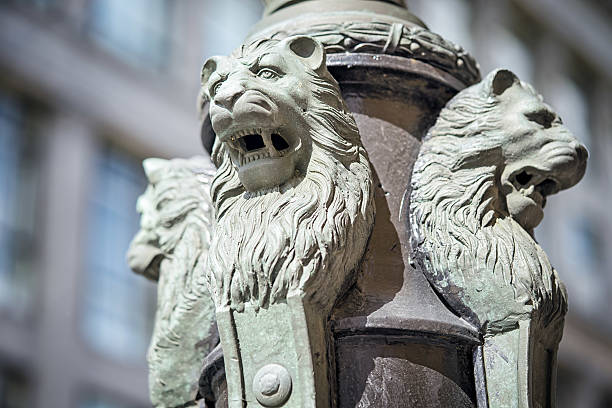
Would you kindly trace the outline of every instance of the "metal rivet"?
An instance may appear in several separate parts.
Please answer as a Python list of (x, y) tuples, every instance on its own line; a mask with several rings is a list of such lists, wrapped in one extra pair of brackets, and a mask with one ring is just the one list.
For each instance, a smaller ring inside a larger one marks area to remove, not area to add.
[(292, 380), (288, 371), (282, 366), (278, 364), (268, 364), (259, 370), (254, 377), (253, 382), (253, 391), (258, 402), (265, 407), (277, 407), (285, 403), (288, 399), (290, 395), (292, 387)]

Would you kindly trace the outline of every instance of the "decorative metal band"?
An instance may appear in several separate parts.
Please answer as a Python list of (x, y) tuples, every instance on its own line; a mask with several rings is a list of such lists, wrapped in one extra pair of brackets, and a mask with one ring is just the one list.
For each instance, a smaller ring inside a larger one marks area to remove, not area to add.
[(467, 86), (477, 83), (480, 79), (479, 64), (462, 47), (446, 40), (441, 36), (421, 27), (409, 26), (399, 23), (373, 22), (353, 22), (338, 24), (334, 23), (313, 25), (306, 30), (294, 34), (310, 35), (323, 43), (327, 53), (371, 53), (395, 55), (420, 60), (443, 70), (454, 76)]

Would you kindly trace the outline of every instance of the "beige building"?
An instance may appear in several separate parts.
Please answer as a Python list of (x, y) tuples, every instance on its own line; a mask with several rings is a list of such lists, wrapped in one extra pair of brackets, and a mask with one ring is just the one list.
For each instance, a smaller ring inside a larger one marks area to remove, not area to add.
[[(134, 204), (146, 183), (139, 163), (148, 156), (172, 157), (202, 154), (195, 104), (199, 83), (198, 73), (205, 56), (227, 52), (240, 42), (263, 10), (257, 0), (0, 0), (0, 408), (123, 408), (148, 406), (145, 356), (155, 302), (155, 286), (127, 270), (123, 253), (139, 223)], [(612, 236), (612, 218), (609, 207), (612, 183), (612, 166), (607, 154), (612, 152), (612, 88), (611, 5), (593, 0), (408, 0), (409, 7), (436, 31), (466, 47), (481, 63), (483, 74), (497, 66), (508, 67), (537, 87), (591, 151), (589, 173), (578, 187), (549, 200), (546, 219), (536, 233), (568, 286), (571, 306), (559, 360), (559, 407), (612, 407)]]

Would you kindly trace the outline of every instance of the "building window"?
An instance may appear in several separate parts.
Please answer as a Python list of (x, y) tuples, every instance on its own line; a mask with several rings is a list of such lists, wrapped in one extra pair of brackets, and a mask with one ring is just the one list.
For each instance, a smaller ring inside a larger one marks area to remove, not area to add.
[(225, 55), (229, 53), (243, 42), (254, 24), (262, 17), (263, 9), (261, 2), (255, 1), (233, 0), (226, 0), (222, 1), (214, 0), (204, 0), (204, 13), (202, 26), (203, 32), (203, 57), (207, 58), (214, 55)]
[(562, 75), (554, 75), (551, 79), (549, 86), (550, 90), (547, 92), (550, 100), (550, 104), (556, 109), (562, 118), (564, 123), (587, 148), (592, 148), (590, 122), (589, 113), (590, 109), (588, 97), (587, 93), (574, 81), (570, 77)]
[(164, 0), (92, 0), (90, 4), (90, 33), (94, 40), (104, 48), (128, 62), (144, 67), (158, 69), (162, 67), (169, 44), (170, 1)]
[(26, 126), (23, 106), (15, 99), (0, 92), (0, 306), (1, 312), (19, 320), (23, 319), (31, 310), (33, 298), (36, 250), (35, 245), (35, 222), (38, 179), (36, 145)]
[(587, 272), (597, 278), (600, 278), (601, 268), (604, 262), (603, 234), (599, 230), (599, 224), (595, 223), (592, 219), (585, 217), (579, 217), (574, 220), (573, 233), (569, 235), (571, 244), (570, 246), (574, 249), (574, 256), (581, 265), (589, 267)]
[[(610, 287), (605, 272), (605, 249), (603, 245), (605, 241), (600, 220), (586, 215), (580, 215), (566, 220), (567, 225), (563, 232), (564, 236), (563, 260), (568, 270), (563, 272), (562, 276), (566, 282), (572, 305), (572, 311), (594, 320), (601, 319), (604, 326), (610, 327), (609, 317), (607, 312), (612, 304), (610, 300)], [(596, 216), (592, 211), (592, 216)]]
[(502, 67), (512, 70), (520, 79), (529, 83), (533, 83), (534, 74), (533, 57), (531, 51), (522, 40), (512, 32), (500, 26), (490, 32), (490, 36), (486, 39), (486, 57), (491, 67)]
[(146, 183), (139, 161), (115, 149), (107, 148), (99, 155), (96, 167), (96, 174), (90, 195), (89, 220), (87, 233), (86, 274), (84, 301), (85, 305), (82, 324), (86, 341), (95, 350), (109, 357), (124, 361), (143, 362), (151, 334), (155, 307), (155, 285), (130, 271), (125, 260), (126, 251), (132, 238), (138, 230), (139, 220), (135, 207), (136, 200), (144, 190)]
[(473, 40), (471, 31), (472, 21), (472, 3), (468, 0), (438, 0), (434, 1), (426, 0), (420, 0), (415, 3), (414, 7), (410, 7), (411, 11), (414, 8), (416, 15), (423, 20), (432, 31), (461, 46), (469, 52), (473, 51)]
[(30, 381), (22, 371), (13, 368), (0, 366), (0, 408), (26, 408), (32, 406), (31, 396), (32, 392)]

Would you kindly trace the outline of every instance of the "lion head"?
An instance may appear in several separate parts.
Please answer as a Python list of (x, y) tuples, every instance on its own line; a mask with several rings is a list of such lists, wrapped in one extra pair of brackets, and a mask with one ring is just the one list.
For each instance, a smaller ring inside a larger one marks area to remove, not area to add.
[(201, 272), (209, 249), (211, 224), (214, 218), (209, 189), (214, 170), (208, 160), (202, 157), (196, 157), (189, 159), (147, 159), (144, 163), (144, 168), (150, 184), (138, 201), (137, 208), (141, 215), (141, 228), (131, 243), (128, 253), (128, 262), (134, 271), (158, 282), (158, 303), (154, 329), (148, 353), (150, 397), (155, 407), (181, 406), (195, 398), (198, 386), (197, 381), (204, 357), (216, 343), (216, 335), (214, 325), (214, 306), (207, 289), (207, 283)]
[[(210, 225), (214, 218), (212, 206), (205, 204), (210, 202), (210, 181), (215, 170), (204, 157), (194, 157), (190, 159), (178, 159), (168, 160), (152, 158), (144, 161), (143, 165), (149, 184), (137, 202), (137, 209), (141, 216), (139, 231), (132, 241), (127, 256), (129, 265), (132, 270), (153, 280), (159, 280), (159, 264), (164, 257), (171, 257), (187, 230), (195, 226)], [(210, 242), (210, 237), (202, 236), (201, 243)], [(206, 233), (207, 228), (198, 228), (202, 233)]]
[(263, 39), (243, 46), (230, 57), (213, 57), (203, 67), (203, 85), (210, 102), (210, 119), (218, 138), (212, 155), (218, 169), (211, 191), (216, 210), (217, 222), (209, 256), (209, 277), (218, 307), (229, 306), (240, 309), (249, 301), (257, 308), (305, 292), (317, 303), (329, 307), (343, 286), (347, 284), (363, 252), (370, 233), (374, 214), (370, 166), (355, 123), (341, 96), (338, 85), (325, 67), (325, 52), (320, 43), (308, 37), (291, 37), (283, 40)]
[(504, 330), (512, 327), (522, 317), (543, 318), (546, 323), (566, 313), (566, 295), (563, 286), (544, 252), (533, 238), (533, 230), (542, 219), (547, 196), (572, 186), (580, 180), (585, 172), (587, 152), (562, 123), (560, 118), (542, 99), (529, 84), (522, 82), (510, 71), (500, 70), (493, 72), (482, 82), (459, 93), (445, 107), (424, 141), (413, 171), (410, 211), (413, 258), (437, 291), (454, 310), (486, 330)]

